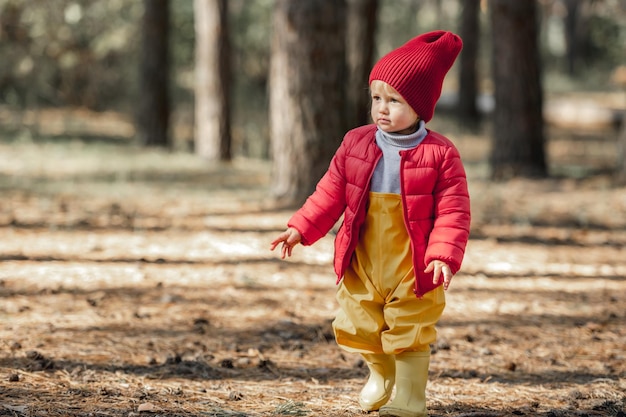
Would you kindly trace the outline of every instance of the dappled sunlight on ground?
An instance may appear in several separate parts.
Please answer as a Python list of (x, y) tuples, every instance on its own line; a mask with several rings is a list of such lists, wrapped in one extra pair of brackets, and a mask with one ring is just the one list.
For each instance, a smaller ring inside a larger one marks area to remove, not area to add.
[[(124, 144), (57, 143), (0, 143), (0, 415), (65, 416), (135, 416), (152, 410), (152, 415), (185, 416), (268, 416), (277, 415), (362, 416), (356, 400), (367, 373), (357, 356), (341, 352), (334, 342), (330, 324), (337, 309), (332, 264), (333, 234), (311, 247), (296, 247), (292, 258), (284, 260), (268, 246), (292, 212), (273, 208), (267, 196), (268, 163), (240, 161), (228, 166), (207, 167), (192, 155), (140, 150)], [(613, 187), (606, 177), (491, 183), (473, 171), (478, 165), (469, 164), (474, 221), (465, 263), (447, 294), (447, 307), (434, 348), (427, 396), (432, 416), (623, 416), (626, 399), (625, 314), (626, 294), (626, 189)]]

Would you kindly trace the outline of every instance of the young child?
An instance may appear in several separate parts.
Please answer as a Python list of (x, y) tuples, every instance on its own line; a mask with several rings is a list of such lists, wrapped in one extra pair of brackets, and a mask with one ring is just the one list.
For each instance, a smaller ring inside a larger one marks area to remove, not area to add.
[[(291, 256), (295, 244), (311, 245), (328, 233), (343, 214), (344, 219), (335, 239), (334, 265), (338, 280), (337, 300), (341, 308), (333, 324), (337, 343), (345, 350), (362, 354), (371, 375), (360, 393), (359, 402), (365, 411), (379, 410), (379, 416), (415, 417), (427, 415), (425, 393), (430, 357), (430, 346), (436, 339), (435, 326), (442, 314), (445, 304), (444, 292), (461, 265), (470, 229), (470, 205), (465, 172), (457, 148), (445, 137), (424, 127), (431, 120), (446, 75), (462, 48), (462, 41), (457, 35), (442, 30), (419, 35), (380, 59), (372, 69), (369, 79), (372, 103), (371, 114), (374, 123), (348, 131), (315, 191), (288, 222), (288, 228), (271, 243), (272, 250), (281, 245), (281, 257)], [(394, 399), (389, 403), (394, 385), (396, 390)]]

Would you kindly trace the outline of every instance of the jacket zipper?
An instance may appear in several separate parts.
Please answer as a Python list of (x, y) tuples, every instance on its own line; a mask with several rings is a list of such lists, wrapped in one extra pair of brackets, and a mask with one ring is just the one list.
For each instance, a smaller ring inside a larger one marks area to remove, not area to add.
[[(382, 150), (375, 160), (372, 166), (366, 185), (369, 187), (373, 174), (378, 163), (382, 157)], [(347, 269), (348, 263), (347, 257), (352, 255), (353, 251), (345, 251), (344, 258), (342, 262), (342, 275), (339, 279), (339, 281), (342, 279), (346, 269)], [(359, 202), (357, 214), (355, 212), (355, 216), (359, 213), (364, 203), (364, 201), (368, 196), (369, 192), (364, 192)], [(348, 243), (348, 248), (350, 248), (355, 238), (354, 235), (354, 230), (351, 226), (350, 235), (350, 239)]]
[(407, 210), (404, 175), (404, 167), (406, 159), (405, 157), (408, 151), (399, 151), (400, 157), (400, 192), (402, 204), (403, 217), (406, 231), (409, 238), (411, 251), (411, 261), (414, 265), (415, 279), (414, 289), (413, 291), (416, 295), (420, 293), (420, 288), (419, 283), (418, 272), (416, 268), (414, 263), (413, 258), (415, 252), (413, 239), (409, 224)]

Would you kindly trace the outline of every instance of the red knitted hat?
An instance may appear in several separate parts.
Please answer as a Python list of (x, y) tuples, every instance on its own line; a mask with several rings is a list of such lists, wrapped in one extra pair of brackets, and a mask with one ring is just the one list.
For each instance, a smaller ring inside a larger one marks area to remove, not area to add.
[(444, 78), (462, 49), (462, 41), (460, 37), (450, 32), (440, 30), (422, 34), (410, 40), (402, 46), (382, 57), (375, 65), (370, 73), (369, 84), (376, 80), (382, 81), (393, 87), (407, 102), (423, 121), (427, 122), (432, 118), (436, 103), (440, 96)]

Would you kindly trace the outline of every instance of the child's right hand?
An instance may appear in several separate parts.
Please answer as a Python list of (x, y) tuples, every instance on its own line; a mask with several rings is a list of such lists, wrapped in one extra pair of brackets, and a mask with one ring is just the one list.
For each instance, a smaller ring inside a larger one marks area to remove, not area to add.
[(281, 258), (284, 259), (287, 255), (289, 258), (292, 254), (293, 247), (300, 243), (302, 238), (300, 233), (294, 228), (291, 227), (279, 235), (276, 239), (271, 242), (271, 248), (272, 252), (280, 243), (282, 243), (281, 254)]

